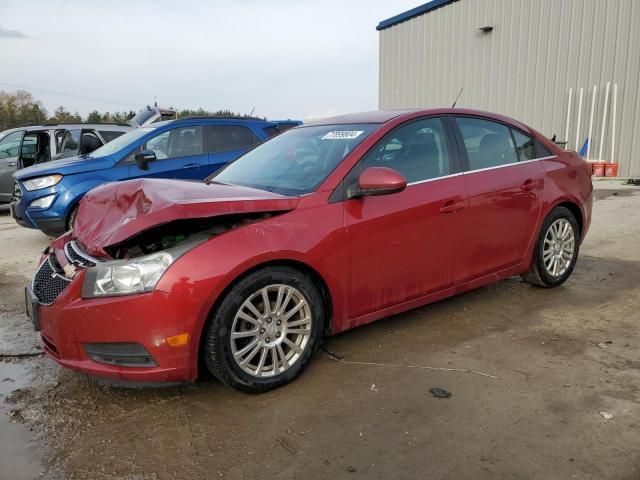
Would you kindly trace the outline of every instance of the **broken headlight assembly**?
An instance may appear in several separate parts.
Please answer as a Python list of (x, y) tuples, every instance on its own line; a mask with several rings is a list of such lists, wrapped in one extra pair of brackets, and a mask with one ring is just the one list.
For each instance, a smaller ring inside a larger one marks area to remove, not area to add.
[(100, 262), (94, 267), (87, 269), (85, 276), (81, 294), (82, 298), (92, 298), (128, 295), (152, 291), (168, 268), (184, 253), (198, 244), (191, 244), (131, 259)]

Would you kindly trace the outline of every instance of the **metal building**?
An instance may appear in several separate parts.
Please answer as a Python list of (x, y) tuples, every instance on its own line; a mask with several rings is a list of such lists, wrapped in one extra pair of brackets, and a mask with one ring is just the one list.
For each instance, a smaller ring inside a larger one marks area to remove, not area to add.
[(380, 23), (379, 108), (385, 109), (451, 105), (463, 87), (458, 105), (502, 113), (520, 120), (545, 134), (568, 142), (566, 147), (579, 151), (589, 137), (588, 159), (618, 162), (618, 176), (640, 176), (640, 0), (435, 0)]

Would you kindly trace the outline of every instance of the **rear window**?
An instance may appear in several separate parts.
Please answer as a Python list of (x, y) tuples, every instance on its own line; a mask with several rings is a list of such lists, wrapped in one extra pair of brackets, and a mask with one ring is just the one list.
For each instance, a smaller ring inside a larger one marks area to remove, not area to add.
[(234, 125), (216, 125), (211, 127), (212, 145), (212, 152), (220, 152), (234, 150), (254, 145), (257, 141), (253, 132), (253, 131), (246, 127)]

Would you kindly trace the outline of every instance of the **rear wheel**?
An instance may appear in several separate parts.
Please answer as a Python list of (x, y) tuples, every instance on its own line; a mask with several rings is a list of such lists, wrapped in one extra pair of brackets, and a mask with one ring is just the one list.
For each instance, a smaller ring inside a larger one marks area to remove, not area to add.
[(243, 391), (254, 393), (265, 392), (289, 382), (303, 370), (317, 349), (321, 340), (325, 316), (322, 298), (311, 279), (297, 270), (287, 267), (268, 267), (250, 274), (231, 288), (210, 320), (204, 335), (203, 354), (208, 370), (223, 383)]
[(530, 271), (522, 276), (524, 280), (534, 285), (551, 288), (563, 284), (573, 271), (577, 259), (579, 248), (579, 228), (575, 217), (571, 211), (563, 207), (557, 207), (552, 210), (543, 223), (534, 251)]

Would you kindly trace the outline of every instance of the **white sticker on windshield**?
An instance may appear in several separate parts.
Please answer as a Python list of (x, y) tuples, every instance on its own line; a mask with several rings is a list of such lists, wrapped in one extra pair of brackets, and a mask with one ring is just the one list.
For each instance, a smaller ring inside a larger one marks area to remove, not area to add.
[(333, 131), (329, 132), (322, 137), (323, 140), (353, 139), (354, 139), (361, 135), (365, 131), (354, 131), (347, 130), (343, 131)]

